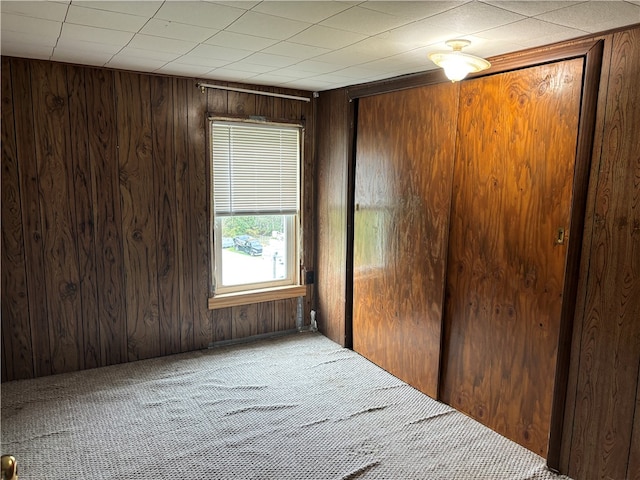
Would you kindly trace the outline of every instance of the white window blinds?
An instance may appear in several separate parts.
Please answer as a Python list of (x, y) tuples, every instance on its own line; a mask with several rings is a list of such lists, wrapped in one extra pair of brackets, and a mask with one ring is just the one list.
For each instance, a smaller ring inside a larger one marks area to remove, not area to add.
[(300, 128), (278, 125), (257, 125), (212, 120), (212, 153), (213, 197), (215, 212), (217, 216), (268, 214), (298, 214), (299, 207)]

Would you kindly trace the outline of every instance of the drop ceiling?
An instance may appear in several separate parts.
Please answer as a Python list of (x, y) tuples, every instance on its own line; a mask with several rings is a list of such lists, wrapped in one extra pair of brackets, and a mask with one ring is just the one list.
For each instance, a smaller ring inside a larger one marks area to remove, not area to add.
[(1, 54), (6, 55), (144, 72), (319, 91), (438, 68), (427, 59), (427, 53), (446, 49), (445, 40), (464, 37), (472, 42), (465, 52), (486, 57), (557, 42), (640, 22), (640, 0), (614, 1), (227, 1), (64, 1), (0, 1), (1, 23)]

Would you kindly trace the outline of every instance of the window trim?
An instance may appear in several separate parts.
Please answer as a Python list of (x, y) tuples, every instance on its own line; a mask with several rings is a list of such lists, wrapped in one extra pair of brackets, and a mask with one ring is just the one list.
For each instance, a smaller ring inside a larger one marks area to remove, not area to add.
[[(209, 213), (209, 282), (208, 308), (213, 309), (306, 296), (307, 292), (307, 287), (301, 272), (304, 268), (302, 264), (304, 239), (302, 232), (304, 203), (303, 187), (304, 183), (305, 121), (299, 121), (282, 119), (274, 120), (261, 116), (223, 115), (206, 113), (206, 119), (207, 191), (207, 198)], [(294, 244), (292, 248), (292, 284), (284, 286), (272, 286), (220, 293), (215, 291), (215, 272), (216, 262), (215, 227), (216, 217), (213, 202), (213, 168), (211, 144), (212, 127), (213, 121), (264, 124), (275, 126), (298, 127), (300, 138), (299, 193), (299, 210), (293, 221)]]

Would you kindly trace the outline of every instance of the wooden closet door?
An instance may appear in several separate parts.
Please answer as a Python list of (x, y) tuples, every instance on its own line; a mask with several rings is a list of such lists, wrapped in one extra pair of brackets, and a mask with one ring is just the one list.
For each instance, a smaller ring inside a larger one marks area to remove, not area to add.
[(432, 397), (437, 396), (442, 321), (446, 249), (451, 192), (457, 110), (458, 85), (442, 84), (364, 98), (359, 100), (355, 184), (353, 298), (353, 349), (396, 376)]
[[(542, 456), (546, 457), (554, 382), (567, 248), (582, 81), (583, 60), (577, 59), (466, 81), (461, 84), (460, 103), (447, 275), (447, 292), (441, 397), (447, 403)], [(565, 230), (563, 242), (558, 242), (561, 228)]]

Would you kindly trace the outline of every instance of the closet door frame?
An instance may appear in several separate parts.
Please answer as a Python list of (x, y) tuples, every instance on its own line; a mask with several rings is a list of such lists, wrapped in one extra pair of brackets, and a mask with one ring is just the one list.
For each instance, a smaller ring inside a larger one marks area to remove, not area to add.
[[(563, 296), (558, 343), (547, 460), (548, 468), (559, 472), (563, 432), (565, 420), (565, 407), (569, 377), (574, 320), (579, 279), (584, 227), (596, 120), (596, 111), (600, 81), (604, 41), (601, 37), (592, 37), (567, 45), (543, 47), (491, 58), (492, 66), (486, 71), (471, 75), (467, 78), (475, 78), (555, 62), (581, 58), (584, 62), (584, 76), (578, 129), (570, 223), (572, 232), (567, 249)], [(398, 79), (386, 80), (349, 88), (346, 95), (355, 105), (351, 126), (352, 131), (349, 163), (351, 172), (355, 171), (355, 148), (357, 117), (357, 102), (359, 98), (449, 81), (439, 69), (425, 73), (408, 75)], [(347, 270), (351, 275), (347, 280), (347, 285), (353, 285), (353, 258), (351, 254), (347, 259)], [(352, 318), (353, 299), (351, 295), (346, 306), (347, 312), (346, 321), (351, 324)], [(353, 237), (353, 221), (348, 223), (347, 237), (352, 247)], [(351, 194), (349, 209), (353, 218), (353, 198)], [(350, 175), (349, 189), (353, 192), (353, 175)], [(352, 333), (352, 325), (347, 325), (346, 330)]]

